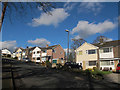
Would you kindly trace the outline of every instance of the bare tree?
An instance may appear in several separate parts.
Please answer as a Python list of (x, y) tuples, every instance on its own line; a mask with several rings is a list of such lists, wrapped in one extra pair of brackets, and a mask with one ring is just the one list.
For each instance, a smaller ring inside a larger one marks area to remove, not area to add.
[(52, 9), (50, 8), (55, 8), (52, 3), (46, 2), (2, 2), (2, 8), (3, 6), (2, 10), (0, 22), (0, 33), (1, 31), (2, 25), (4, 21), (5, 17), (5, 16), (9, 16), (10, 21), (11, 21), (11, 17), (13, 17), (13, 14), (11, 13), (14, 13), (16, 17), (13, 18), (15, 18), (19, 17), (20, 18), (24, 17), (24, 19), (26, 15), (28, 17), (28, 11), (29, 12), (31, 12), (31, 14), (29, 14), (30, 16), (32, 14), (35, 15), (34, 11), (39, 7), (40, 7), (42, 11), (46, 13), (51, 15), (50, 10)]
[(109, 41), (109, 38), (106, 37), (101, 35), (102, 36), (98, 36), (93, 42), (94, 43), (100, 43), (104, 42)]
[(79, 39), (72, 39), (71, 50), (72, 55), (73, 55), (74, 60), (73, 61), (77, 60), (76, 59), (76, 54), (75, 50), (85, 42), (87, 41), (81, 38)]

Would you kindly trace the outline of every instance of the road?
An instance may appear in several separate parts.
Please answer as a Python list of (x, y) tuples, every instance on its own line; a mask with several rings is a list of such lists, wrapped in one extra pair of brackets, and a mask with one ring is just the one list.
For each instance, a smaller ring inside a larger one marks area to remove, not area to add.
[[(63, 71), (65, 70), (48, 69), (40, 65), (37, 65), (33, 63), (27, 63), (14, 60), (12, 60), (11, 67), (12, 65), (13, 79), (14, 77), (13, 83), (14, 81), (14, 86), (15, 90), (19, 88), (19, 89), (28, 88), (30, 89), (35, 88), (39, 89), (40, 88), (80, 88), (95, 89), (93, 90), (100, 88), (107, 88), (111, 90), (115, 88), (118, 88), (118, 83), (109, 82), (109, 81), (104, 79), (102, 80), (95, 80), (90, 77), (89, 76), (89, 75), (84, 76), (83, 74), (73, 72)], [(3, 67), (3, 74), (5, 73), (5, 69)], [(8, 65), (11, 61), (8, 60)], [(6, 62), (5, 63), (6, 65)]]

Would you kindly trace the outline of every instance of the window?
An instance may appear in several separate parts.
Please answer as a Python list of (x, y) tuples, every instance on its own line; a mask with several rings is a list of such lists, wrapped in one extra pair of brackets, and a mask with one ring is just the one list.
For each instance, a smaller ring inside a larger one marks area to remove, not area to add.
[(32, 59), (35, 60), (35, 58)]
[(95, 66), (96, 65), (96, 61), (89, 61), (89, 66)]
[(53, 60), (53, 63), (57, 63), (57, 60)]
[(22, 51), (18, 52), (21, 53), (21, 52)]
[(36, 53), (34, 52), (33, 52), (34, 54)]
[(46, 50), (44, 50), (43, 53), (46, 53)]
[(53, 49), (52, 52), (56, 53), (55, 49)]
[(110, 61), (101, 61), (100, 64), (103, 65), (110, 65)]
[(81, 55), (82, 55), (82, 51), (79, 51), (78, 54)]
[(37, 59), (38, 60), (40, 60), (39, 56)]
[(37, 51), (37, 53), (40, 53), (40, 51)]
[(95, 54), (96, 52), (96, 50), (88, 50), (88, 54)]
[(112, 52), (112, 48), (103, 48), (103, 53)]

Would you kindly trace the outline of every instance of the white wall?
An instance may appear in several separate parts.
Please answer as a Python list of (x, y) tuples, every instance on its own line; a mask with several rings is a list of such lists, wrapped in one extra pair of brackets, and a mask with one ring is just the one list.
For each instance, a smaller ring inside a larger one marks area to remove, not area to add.
[(47, 53), (42, 53), (42, 56), (47, 56)]
[(101, 50), (103, 49), (100, 49), (99, 51), (99, 55), (101, 56), (98, 57), (103, 58), (114, 58), (113, 52), (113, 48), (112, 47), (112, 52), (108, 52), (104, 53), (100, 51)]
[[(32, 57), (35, 57), (33, 58), (37, 57), (36, 58), (39, 57), (40, 57), (40, 53), (37, 53), (37, 51), (41, 51), (42, 50), (38, 47), (37, 47), (32, 51), (33, 53)], [(35, 52), (35, 53), (34, 54), (34, 52)]]
[(2, 50), (2, 55), (3, 53), (6, 54), (11, 54), (11, 52), (9, 50), (5, 49)]
[[(97, 60), (98, 55), (97, 54), (97, 49), (98, 47), (91, 45), (93, 44), (84, 43), (83, 45), (78, 48), (77, 47), (76, 54), (76, 62), (79, 63), (82, 61), (93, 61)], [(94, 49), (96, 50), (96, 53), (94, 54), (90, 54), (86, 53), (86, 50), (91, 50)], [(82, 55), (77, 54), (79, 53), (77, 52), (82, 51)]]

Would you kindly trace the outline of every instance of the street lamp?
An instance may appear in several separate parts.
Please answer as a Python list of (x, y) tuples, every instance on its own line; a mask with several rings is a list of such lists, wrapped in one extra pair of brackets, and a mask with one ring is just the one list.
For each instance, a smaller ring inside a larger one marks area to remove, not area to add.
[(69, 30), (65, 30), (67, 33), (68, 31), (68, 43), (67, 54), (67, 60), (68, 62), (69, 54)]

